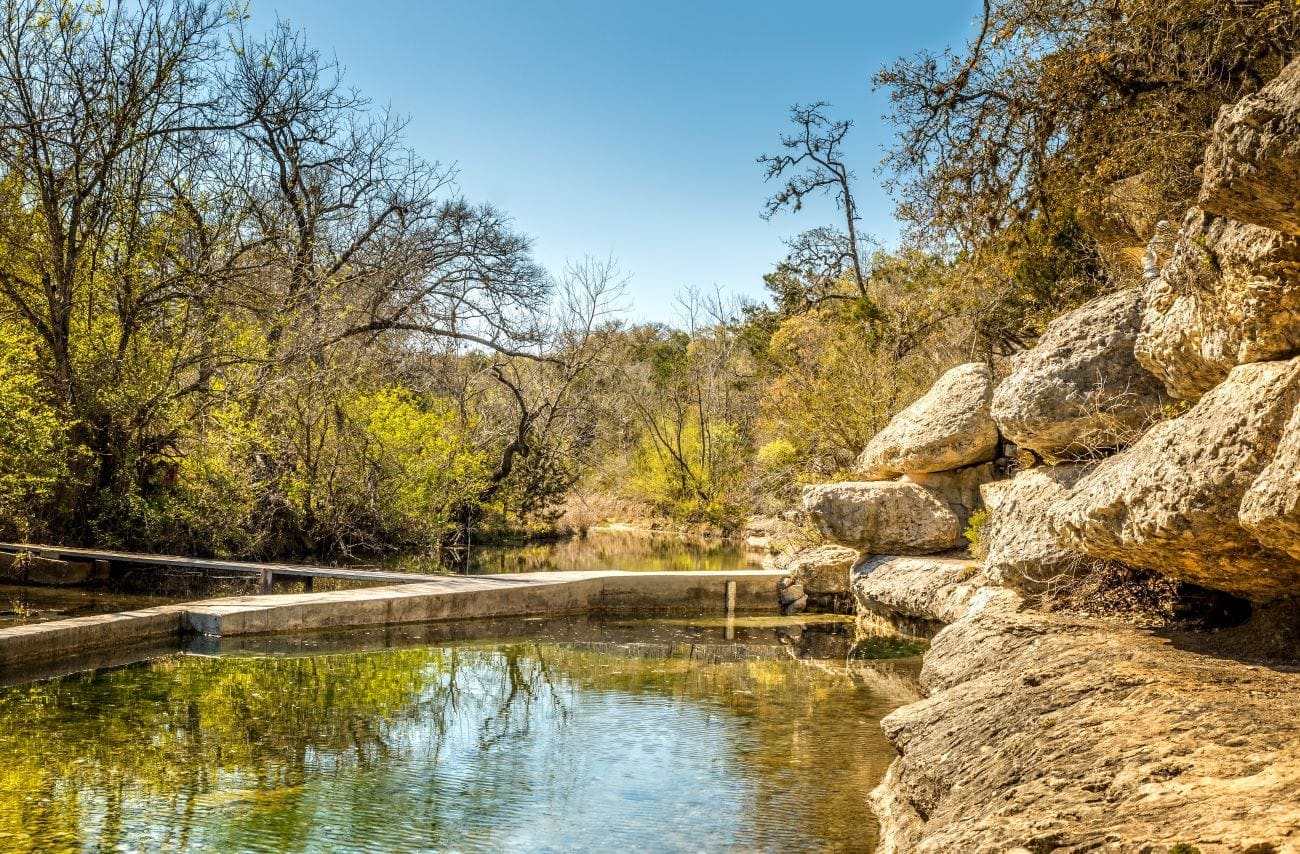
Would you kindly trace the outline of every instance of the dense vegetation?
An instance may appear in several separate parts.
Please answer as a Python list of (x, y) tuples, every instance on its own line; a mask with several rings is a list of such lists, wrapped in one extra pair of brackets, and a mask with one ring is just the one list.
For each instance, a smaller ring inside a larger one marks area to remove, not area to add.
[(1029, 343), (1055, 313), (1134, 276), (1133, 254), (1161, 218), (1176, 219), (1190, 201), (1200, 152), (1219, 105), (1261, 86), (1296, 52), (1300, 17), (1293, 4), (1124, 0), (987, 0), (974, 39), (962, 50), (895, 61), (875, 78), (892, 95), (898, 138), (886, 164), (909, 240), (887, 252), (858, 231), (853, 172), (841, 152), (852, 122), (830, 118), (825, 104), (795, 108), (777, 154), (761, 158), (777, 189), (763, 214), (798, 211), (809, 194), (830, 193), (844, 216), (799, 234), (767, 280), (770, 305), (735, 304), (719, 294), (683, 293), (681, 327), (622, 324), (623, 277), (613, 262), (587, 259), (555, 273), (540, 269), (503, 212), (460, 196), (453, 172), (407, 148), (400, 118), (374, 108), (292, 29), (250, 34), (243, 15), (209, 0), (145, 0), (138, 4), (12, 0), (0, 22), (0, 385), (0, 526), (3, 536), (258, 556), (438, 547), (465, 535), (548, 528), (564, 510), (574, 525), (607, 515), (651, 514), (728, 529), (753, 510), (779, 511), (800, 479), (835, 477), (888, 418), (953, 362), (998, 358)]

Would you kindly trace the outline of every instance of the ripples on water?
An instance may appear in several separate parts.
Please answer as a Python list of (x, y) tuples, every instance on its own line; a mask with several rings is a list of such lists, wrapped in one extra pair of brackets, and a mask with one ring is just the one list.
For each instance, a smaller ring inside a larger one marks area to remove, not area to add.
[[(535, 625), (536, 639), (460, 642), (405, 638), (396, 648), (357, 649), (394, 643), (393, 634), (272, 640), (217, 656), (173, 654), (137, 665), (3, 690), (0, 700), (0, 850), (420, 851), (729, 850), (871, 850), (876, 828), (864, 799), (894, 755), (876, 722), (904, 699), (889, 686), (907, 683), (914, 659), (858, 663), (849, 669), (844, 623), (742, 623), (728, 643), (719, 625), (574, 621)], [(860, 659), (917, 652), (904, 644), (857, 651)]]

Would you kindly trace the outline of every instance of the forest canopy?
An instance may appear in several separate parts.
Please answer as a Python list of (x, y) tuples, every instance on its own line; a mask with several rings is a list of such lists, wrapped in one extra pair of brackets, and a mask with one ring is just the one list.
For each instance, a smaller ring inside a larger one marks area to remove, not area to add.
[(874, 79), (890, 95), (897, 138), (883, 165), (907, 237), (886, 250), (859, 230), (855, 169), (841, 149), (854, 124), (827, 104), (796, 105), (762, 165), (775, 193), (757, 217), (800, 212), (805, 195), (830, 194), (841, 216), (803, 229), (767, 278), (769, 304), (749, 304), (716, 292), (682, 291), (678, 326), (623, 321), (627, 276), (612, 259), (580, 258), (561, 270), (543, 270), (504, 211), (462, 195), (453, 170), (410, 148), (403, 119), (348, 86), (340, 68), (284, 23), (253, 33), (243, 8), (211, 0), (143, 0), (133, 3), (14, 0), (0, 21), (0, 339), (0, 520), (3, 537), (217, 554), (334, 556), (402, 548), (437, 549), (468, 535), (552, 530), (562, 514), (573, 528), (610, 516), (648, 516), (728, 531), (753, 512), (781, 513), (802, 481), (844, 476), (864, 442), (948, 366), (973, 359), (994, 362), (1031, 343), (1051, 316), (1135, 277), (1132, 249), (1189, 204), (1206, 135), (1220, 106), (1262, 86), (1296, 52), (1300, 18), (1293, 3), (1119, 0), (987, 0), (968, 45), (891, 61)]

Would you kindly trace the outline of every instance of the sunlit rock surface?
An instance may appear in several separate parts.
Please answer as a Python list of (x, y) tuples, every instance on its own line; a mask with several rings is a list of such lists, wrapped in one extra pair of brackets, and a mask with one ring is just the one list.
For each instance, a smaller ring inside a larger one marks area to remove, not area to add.
[(1054, 320), (1032, 349), (1013, 355), (1011, 374), (997, 386), (992, 399), (991, 413), (1003, 435), (1018, 446), (1050, 459), (1077, 457), (1127, 444), (1171, 402), (1159, 380), (1134, 360), (1133, 349), (1142, 318), (1142, 295), (1137, 288), (1103, 296)]
[(1206, 154), (1199, 205), (1208, 211), (1242, 221), (1291, 234), (1300, 234), (1300, 61), (1294, 61), (1260, 91), (1223, 110), (1215, 124), (1212, 140)]
[(988, 366), (972, 363), (953, 368), (940, 377), (924, 396), (896, 415), (885, 428), (872, 438), (858, 460), (856, 468), (867, 480), (887, 479), (901, 474), (945, 471), (993, 460), (998, 440), (997, 430), (988, 411), (992, 390), (992, 378)]
[(989, 514), (980, 534), (985, 574), (994, 582), (1028, 593), (1037, 593), (1067, 583), (1088, 570), (1096, 561), (1073, 550), (1062, 548), (1050, 527), (1051, 512), (1089, 468), (1083, 463), (1032, 468), (1018, 473), (1012, 479), (993, 482), (982, 487), (983, 499)]
[(804, 487), (803, 507), (822, 536), (839, 545), (875, 554), (926, 554), (955, 548), (961, 540), (961, 524), (949, 505), (924, 487), (908, 482), (876, 481), (821, 484)]
[(1272, 230), (1211, 215), (1194, 208), (1184, 221), (1170, 260), (1145, 290), (1145, 311), (1134, 351), (1142, 365), (1162, 379), (1172, 396), (1193, 400), (1224, 379), (1236, 364), (1284, 359), (1300, 352), (1300, 238)]
[(1300, 398), (1300, 359), (1241, 365), (1183, 416), (1158, 424), (1127, 450), (1099, 462), (1051, 512), (1050, 524), (1064, 547), (1102, 558), (1111, 559), (1258, 601), (1300, 593), (1300, 561), (1284, 552), (1263, 547), (1237, 516), (1245, 496), (1272, 458), (1283, 431)]

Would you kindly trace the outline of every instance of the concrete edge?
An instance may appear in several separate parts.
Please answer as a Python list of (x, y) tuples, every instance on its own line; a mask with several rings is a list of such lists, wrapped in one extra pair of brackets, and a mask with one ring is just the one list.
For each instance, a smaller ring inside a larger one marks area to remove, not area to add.
[(313, 593), (231, 597), (11, 627), (0, 630), (0, 677), (34, 662), (52, 663), (107, 647), (125, 647), (193, 633), (219, 637), (491, 618), (581, 614), (726, 613), (727, 585), (734, 583), (735, 612), (752, 613), (777, 609), (776, 582), (784, 573), (778, 570), (739, 570), (731, 571), (639, 572), (620, 571), (533, 573), (499, 576), (452, 576), (432, 582)]

